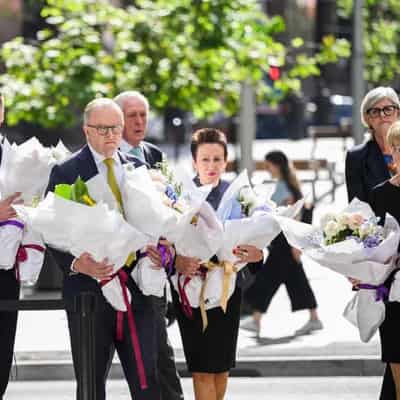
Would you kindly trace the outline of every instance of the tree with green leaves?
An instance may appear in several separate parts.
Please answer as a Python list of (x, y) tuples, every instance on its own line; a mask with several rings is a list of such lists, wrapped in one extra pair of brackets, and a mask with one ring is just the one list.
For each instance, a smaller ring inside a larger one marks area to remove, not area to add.
[[(244, 80), (255, 87), (259, 101), (277, 102), (290, 91), (300, 91), (302, 80), (309, 76), (318, 75), (320, 64), (338, 61), (339, 57), (349, 57), (349, 42), (326, 36), (317, 54), (309, 55), (301, 38), (293, 38), (289, 49), (276, 38), (286, 27), (280, 16), (268, 17), (261, 9), (257, 0), (135, 0), (133, 4), (124, 8), (115, 6), (106, 0), (46, 0), (41, 14), (46, 20), (47, 28), (38, 32), (36, 40), (30, 43), (19, 37), (4, 44), (0, 53), (6, 72), (0, 78), (0, 82), (8, 103), (8, 123), (12, 125), (22, 121), (32, 122), (45, 127), (67, 127), (75, 124), (85, 104), (99, 94), (110, 97), (123, 90), (136, 89), (144, 93), (155, 110), (162, 110), (167, 106), (180, 108), (202, 118), (221, 110), (230, 115), (236, 113), (239, 107), (240, 87)], [(264, 78), (271, 62), (278, 65), (282, 71), (280, 78), (270, 84)], [(289, 52), (293, 61), (287, 63)]]
[[(363, 10), (363, 38), (365, 73), (365, 79), (371, 86), (392, 84), (400, 76), (400, 59), (398, 50), (400, 46), (400, 4), (399, 0), (365, 0)], [(352, 18), (353, 0), (338, 0), (337, 4), (339, 16), (348, 19)]]

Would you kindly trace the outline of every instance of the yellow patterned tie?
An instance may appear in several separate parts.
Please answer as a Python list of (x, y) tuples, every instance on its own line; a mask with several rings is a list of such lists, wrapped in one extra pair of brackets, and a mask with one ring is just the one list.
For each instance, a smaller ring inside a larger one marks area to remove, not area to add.
[(122, 198), (117, 181), (115, 176), (114, 169), (114, 159), (110, 158), (107, 158), (103, 161), (107, 168), (107, 180), (110, 187), (114, 195), (119, 207), (120, 211), (124, 210), (123, 209)]
[[(123, 206), (121, 193), (115, 176), (114, 169), (114, 159), (111, 158), (107, 158), (103, 161), (107, 168), (107, 180), (110, 187), (114, 195), (119, 207), (119, 209), (123, 215)], [(129, 267), (132, 263), (136, 258), (136, 257), (135, 253), (131, 253), (128, 257), (125, 263)]]

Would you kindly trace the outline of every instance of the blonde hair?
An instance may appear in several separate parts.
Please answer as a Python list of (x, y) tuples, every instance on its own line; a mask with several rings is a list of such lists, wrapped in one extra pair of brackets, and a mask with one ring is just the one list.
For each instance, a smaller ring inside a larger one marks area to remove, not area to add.
[(388, 144), (392, 147), (393, 145), (398, 144), (400, 143), (400, 121), (395, 121), (390, 127), (387, 134), (387, 138)]

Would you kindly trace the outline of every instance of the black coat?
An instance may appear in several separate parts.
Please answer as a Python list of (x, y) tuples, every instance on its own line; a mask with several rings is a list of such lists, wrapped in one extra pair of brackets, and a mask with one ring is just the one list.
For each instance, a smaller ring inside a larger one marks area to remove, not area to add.
[(362, 201), (368, 202), (369, 200), (370, 193), (375, 186), (390, 178), (390, 174), (382, 153), (376, 141), (372, 139), (362, 144), (357, 146), (347, 152), (345, 165), (346, 187), (347, 187), (348, 199), (350, 201), (355, 197)]

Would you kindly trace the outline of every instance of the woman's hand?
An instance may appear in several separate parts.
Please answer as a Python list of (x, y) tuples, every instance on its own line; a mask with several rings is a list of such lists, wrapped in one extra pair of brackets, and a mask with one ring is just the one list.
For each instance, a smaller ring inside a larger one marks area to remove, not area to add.
[(301, 257), (302, 253), (299, 249), (292, 247), (291, 248), (291, 252), (293, 257), (295, 261), (299, 264), (301, 263)]
[(254, 263), (263, 260), (263, 251), (260, 249), (254, 246), (250, 245), (238, 245), (233, 249), (233, 253), (237, 258), (237, 263)]
[(176, 257), (175, 266), (176, 271), (177, 271), (182, 274), (189, 277), (193, 277), (196, 273), (200, 267), (200, 260), (190, 257), (186, 257), (178, 254)]
[(354, 278), (348, 277), (346, 278), (349, 280), (353, 287), (354, 288), (356, 289), (361, 282), (362, 281)]
[(1, 201), (0, 202), (0, 221), (4, 221), (9, 219), (14, 218), (18, 215), (17, 214), (15, 210), (12, 206), (13, 202), (17, 204), (22, 202), (22, 200), (18, 198), (21, 196), (21, 192), (17, 192)]

